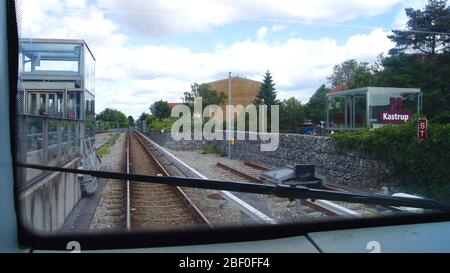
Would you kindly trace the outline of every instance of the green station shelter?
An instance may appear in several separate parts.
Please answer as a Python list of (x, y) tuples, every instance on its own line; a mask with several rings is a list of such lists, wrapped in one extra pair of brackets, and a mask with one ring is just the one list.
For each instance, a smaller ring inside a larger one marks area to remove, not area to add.
[(386, 124), (400, 124), (411, 120), (414, 114), (420, 114), (422, 106), (422, 92), (416, 88), (369, 87), (362, 87), (364, 88), (350, 89), (327, 93), (325, 99), (325, 113), (326, 119), (325, 128), (328, 130), (356, 130), (368, 128), (378, 128)]

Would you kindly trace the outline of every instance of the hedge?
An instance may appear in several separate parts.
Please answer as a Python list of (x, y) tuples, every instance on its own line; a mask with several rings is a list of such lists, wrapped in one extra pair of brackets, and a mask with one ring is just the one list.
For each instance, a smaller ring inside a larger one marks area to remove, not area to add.
[(375, 129), (364, 130), (353, 132), (338, 132), (330, 135), (335, 142), (335, 149), (339, 152), (345, 152), (351, 150), (373, 155), (376, 159), (390, 167), (392, 171), (389, 176), (383, 178), (384, 182), (395, 181), (399, 182), (401, 189), (405, 191), (436, 199), (446, 203), (450, 203), (450, 124), (428, 124), (428, 132), (426, 140), (419, 142), (417, 139), (417, 118), (412, 121), (402, 125), (390, 125)]

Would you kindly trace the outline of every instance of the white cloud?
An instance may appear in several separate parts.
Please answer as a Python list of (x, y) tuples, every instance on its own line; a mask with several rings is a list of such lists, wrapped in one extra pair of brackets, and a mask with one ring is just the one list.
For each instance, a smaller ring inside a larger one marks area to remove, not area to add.
[[(386, 37), (387, 33), (380, 30), (375, 30), (367, 35), (356, 35), (349, 38), (345, 44), (339, 45), (335, 40), (328, 38), (316, 40), (306, 40), (298, 38), (289, 39), (280, 44), (249, 40), (236, 42), (228, 46), (222, 46), (211, 52), (195, 53), (184, 47), (178, 47), (147, 45), (139, 48), (124, 48), (120, 58), (116, 59), (110, 68), (121, 67), (120, 63), (129, 62), (128, 70), (124, 69), (125, 77), (131, 79), (132, 90), (125, 92), (119, 92), (107, 97), (112, 105), (116, 104), (119, 109), (130, 111), (135, 115), (147, 110), (148, 106), (153, 102), (160, 99), (171, 101), (179, 101), (184, 91), (190, 90), (190, 85), (194, 82), (206, 82), (226, 77), (228, 72), (257, 80), (262, 80), (262, 76), (267, 69), (271, 71), (281, 99), (297, 95), (304, 103), (320, 84), (324, 83), (332, 71), (333, 66), (350, 58), (355, 58), (361, 61), (373, 62), (379, 53), (385, 52), (392, 47), (390, 40)], [(97, 88), (97, 101), (104, 99), (102, 95), (102, 88)], [(108, 88), (120, 90), (126, 89), (111, 83)], [(115, 103), (115, 98), (120, 98), (120, 104)], [(103, 65), (97, 61), (98, 66)]]
[(257, 31), (256, 36), (257, 41), (262, 41), (266, 35), (269, 29), (265, 26), (262, 26), (264, 27), (260, 27)]
[(286, 27), (286, 25), (279, 24), (275, 24), (269, 29), (268, 27), (264, 26), (261, 27), (257, 30), (256, 35), (256, 39), (257, 41), (261, 41), (265, 39), (269, 32), (273, 32), (272, 33), (281, 31), (285, 29)]
[(400, 0), (349, 0), (344, 2), (332, 0), (281, 0), (277, 1), (269, 0), (251, 0), (247, 1), (237, 0), (217, 0), (213, 1), (201, 0), (175, 0), (171, 1), (163, 0), (148, 1), (144, 0), (125, 1), (121, 0), (99, 0), (99, 5), (115, 20), (127, 26), (129, 30), (137, 31), (145, 35), (157, 36), (194, 31), (205, 31), (214, 26), (220, 26), (233, 21), (242, 20), (295, 21), (329, 23), (343, 22), (360, 17), (373, 16), (381, 13), (401, 2)]
[(366, 61), (373, 61), (379, 53), (385, 52), (392, 47), (392, 42), (386, 37), (387, 33), (377, 28), (367, 35), (357, 35), (350, 37), (344, 45), (338, 45), (335, 40), (328, 38), (316, 40), (308, 40), (297, 38), (291, 38), (282, 43), (272, 43), (255, 40), (248, 40), (236, 42), (226, 47), (221, 47), (212, 52), (197, 53), (191, 52), (188, 48), (180, 47), (154, 46), (148, 45), (133, 51), (133, 57), (127, 56), (133, 64), (133, 74), (139, 78), (172, 77), (185, 80), (198, 81), (204, 79), (225, 76), (229, 70), (237, 74), (249, 76), (256, 75), (263, 75), (264, 71), (268, 69), (273, 72), (274, 78), (281, 87), (289, 87), (294, 86), (303, 80), (313, 80), (324, 79), (330, 71), (332, 66), (349, 58), (355, 58)]
[(283, 24), (275, 24), (271, 27), (270, 31), (274, 32), (278, 32), (283, 30), (286, 29), (287, 26)]
[(386, 53), (389, 49), (394, 47), (395, 44), (389, 39), (385, 36), (391, 32), (386, 32), (380, 29), (375, 29), (368, 35), (355, 35), (349, 38), (345, 46), (346, 50), (346, 55), (351, 56), (358, 59), (364, 60), (373, 58), (373, 52), (382, 52)]
[(225, 1), (214, 1), (200, 0), (186, 1), (182, 0), (168, 1), (155, 1), (137, 0), (133, 1), (113, 0), (98, 0), (99, 6), (105, 10), (113, 18), (117, 20), (122, 24), (129, 27), (128, 29), (146, 34), (159, 36), (174, 33), (178, 33), (188, 31), (204, 31), (208, 30), (210, 26), (217, 26), (222, 25), (236, 18), (236, 9)]
[[(391, 48), (392, 44), (381, 29), (374, 30), (367, 34), (354, 35), (344, 43), (339, 44), (336, 40), (326, 37), (319, 39), (303, 39), (296, 36), (272, 43), (263, 38), (269, 33), (282, 30), (284, 26), (275, 24), (270, 27), (261, 27), (257, 38), (236, 41), (230, 44), (224, 44), (219, 41), (209, 51), (195, 52), (186, 47), (174, 45), (159, 45), (148, 43), (144, 45), (136, 45), (131, 42), (134, 38), (131, 33), (125, 31), (119, 23), (101, 10), (86, 3), (72, 8), (67, 4), (58, 10), (52, 10), (52, 6), (59, 6), (52, 1), (24, 1), (28, 6), (23, 7), (22, 34), (29, 37), (78, 38), (85, 39), (96, 57), (96, 112), (108, 107), (116, 108), (136, 117), (143, 111), (148, 112), (149, 105), (157, 100), (179, 101), (184, 91), (190, 90), (190, 84), (210, 81), (226, 77), (229, 71), (252, 79), (261, 80), (265, 71), (269, 69), (273, 75), (280, 99), (295, 96), (305, 102), (314, 91), (323, 83), (331, 72), (333, 66), (350, 58), (355, 58), (361, 61), (374, 61), (377, 55)], [(199, 17), (211, 23), (197, 22), (199, 28), (226, 22), (227, 11), (222, 18), (214, 18), (208, 15), (209, 20)], [(261, 6), (256, 7), (255, 14), (262, 14), (261, 8), (269, 6), (269, 2), (262, 2)], [(379, 9), (389, 5), (389, 0), (372, 4)], [(210, 9), (219, 8), (221, 4), (217, 2), (206, 6)], [(180, 8), (167, 4), (167, 10), (176, 12)], [(304, 8), (310, 10), (319, 4), (307, 4)], [(131, 1), (128, 9), (124, 6), (125, 11), (135, 7), (135, 1)], [(203, 1), (193, 2), (194, 7)], [(286, 1), (292, 6), (297, 2)], [(355, 9), (363, 10), (359, 5)], [(330, 2), (331, 7), (337, 5)], [(247, 7), (241, 3), (241, 8)], [(192, 24), (185, 29), (191, 29)], [(144, 27), (153, 28), (149, 25)]]

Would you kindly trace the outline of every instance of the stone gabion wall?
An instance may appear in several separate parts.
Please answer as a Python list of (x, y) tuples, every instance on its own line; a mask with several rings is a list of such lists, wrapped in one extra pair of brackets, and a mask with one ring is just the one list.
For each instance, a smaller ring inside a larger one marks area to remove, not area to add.
[(259, 140), (251, 141), (238, 141), (232, 147), (232, 157), (237, 159), (264, 163), (275, 166), (281, 166), (299, 164), (312, 164), (316, 165), (316, 171), (331, 182), (368, 188), (375, 188), (381, 185), (380, 179), (388, 173), (387, 168), (368, 155), (352, 152), (341, 154), (335, 151), (333, 140), (328, 137), (313, 136), (294, 134), (279, 134), (279, 145), (277, 151), (261, 151), (260, 146), (261, 142)]
[[(248, 136), (243, 140), (237, 140), (231, 151), (232, 158), (258, 163), (262, 163), (280, 167), (288, 165), (301, 164), (312, 164), (316, 165), (316, 171), (330, 182), (367, 188), (375, 188), (381, 186), (380, 179), (389, 173), (388, 168), (368, 155), (355, 152), (350, 152), (342, 154), (335, 151), (333, 140), (327, 137), (314, 136), (294, 134), (279, 134), (279, 145), (277, 151), (261, 151), (261, 140), (248, 140)], [(212, 141), (188, 140), (176, 141), (171, 138), (170, 133), (158, 134), (151, 134), (150, 137), (160, 145), (173, 149), (201, 149), (205, 145), (216, 145), (224, 154), (228, 152), (228, 141)]]
[(198, 140), (194, 140), (194, 137), (192, 136), (191, 140), (177, 140), (173, 139), (170, 133), (156, 133), (152, 132), (152, 133), (145, 134), (151, 138), (151, 139), (160, 145), (166, 147), (170, 149), (187, 150), (200, 150), (206, 145), (216, 145), (220, 147), (223, 145), (222, 141), (216, 141)]

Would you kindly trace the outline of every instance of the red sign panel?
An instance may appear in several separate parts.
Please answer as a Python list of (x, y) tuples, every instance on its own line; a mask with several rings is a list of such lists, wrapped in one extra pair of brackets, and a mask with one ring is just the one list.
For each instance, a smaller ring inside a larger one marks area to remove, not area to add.
[(426, 139), (427, 135), (427, 119), (419, 119), (418, 122), (418, 134), (417, 136), (419, 141), (422, 141)]
[(380, 114), (379, 119), (380, 123), (394, 124), (398, 124), (406, 122), (412, 119), (412, 112), (408, 111), (404, 111), (402, 105), (402, 99), (400, 98), (390, 98), (390, 103), (389, 110), (385, 110), (380, 112)]

